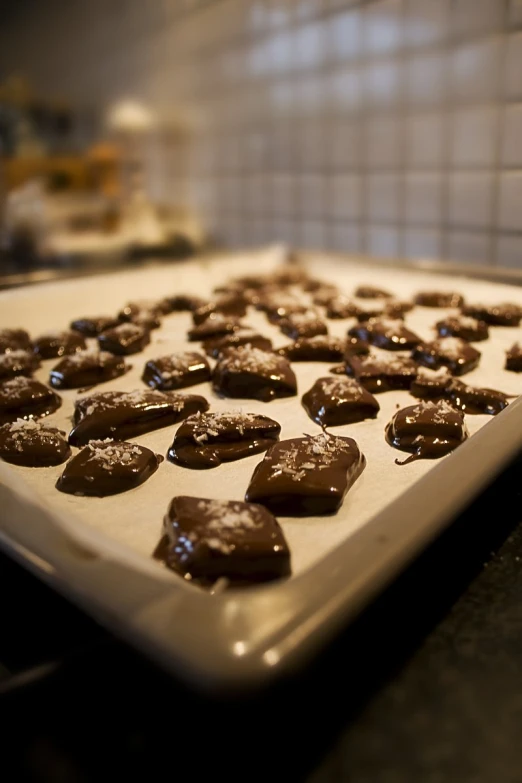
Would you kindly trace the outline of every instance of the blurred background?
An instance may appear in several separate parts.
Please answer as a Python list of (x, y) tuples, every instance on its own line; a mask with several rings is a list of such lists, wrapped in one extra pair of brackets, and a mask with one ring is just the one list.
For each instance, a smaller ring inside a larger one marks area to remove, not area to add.
[(297, 247), (396, 257), (442, 258), (482, 265), (522, 266), (522, 0), (147, 0), (20, 0), (1, 4), (0, 55), (0, 189), (2, 264), (4, 270), (112, 260), (148, 254), (185, 255), (203, 246), (247, 247), (281, 240)]

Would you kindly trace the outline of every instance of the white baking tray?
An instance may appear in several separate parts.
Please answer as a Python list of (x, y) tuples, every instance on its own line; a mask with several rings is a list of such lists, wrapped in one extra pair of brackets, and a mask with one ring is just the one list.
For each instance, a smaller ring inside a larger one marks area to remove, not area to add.
[[(212, 595), (191, 586), (153, 561), (150, 555), (161, 534), (161, 519), (170, 499), (177, 493), (240, 500), (261, 454), (208, 471), (190, 471), (165, 462), (144, 486), (112, 498), (79, 498), (58, 493), (53, 485), (62, 468), (28, 469), (0, 464), (0, 544), (116, 633), (131, 641), (172, 671), (208, 687), (242, 687), (279, 674), (312, 654), (336, 629), (352, 617), (502, 469), (522, 446), (522, 401), (518, 399), (497, 417), (466, 416), (472, 438), (447, 458), (398, 467), (393, 462), (400, 453), (385, 444), (384, 427), (398, 407), (415, 403), (406, 391), (378, 395), (381, 410), (376, 420), (335, 428), (334, 433), (354, 436), (368, 459), (368, 467), (347, 496), (340, 513), (330, 518), (280, 519), (292, 551), (293, 575), (288, 581)], [(64, 326), (76, 316), (114, 313), (128, 300), (185, 291), (206, 295), (216, 283), (232, 275), (271, 270), (281, 259), (277, 249), (151, 268), (0, 293), (0, 326), (24, 326), (34, 334)], [(335, 281), (349, 293), (357, 283), (379, 284), (405, 299), (419, 289), (456, 289), (472, 301), (522, 301), (522, 289), (513, 284), (478, 280), (474, 270), (461, 270), (458, 278), (441, 266), (427, 273), (419, 264), (389, 267), (356, 258), (315, 255), (305, 257), (313, 274)], [(282, 423), (282, 438), (319, 431), (300, 406), (300, 397), (316, 378), (328, 374), (329, 364), (295, 363), (300, 396), (270, 403), (219, 400), (206, 383), (184, 391), (205, 394), (213, 410), (236, 409), (266, 413)], [(482, 365), (464, 378), (472, 384), (490, 386), (514, 394), (522, 392), (522, 377), (503, 371), (504, 350), (522, 335), (520, 329), (492, 328), (490, 341), (476, 345), (483, 353)], [(144, 353), (129, 358), (133, 371), (101, 387), (107, 389), (145, 388), (139, 378), (146, 359), (186, 347), (184, 336), (190, 322), (189, 313), (168, 316)], [(446, 311), (416, 308), (406, 322), (426, 340), (433, 336), (431, 327)], [(164, 454), (172, 441), (175, 426), (141, 436), (136, 441)], [(76, 391), (66, 391), (62, 408), (50, 420), (68, 430)], [(288, 341), (257, 312), (245, 319), (280, 345)], [(331, 333), (344, 334), (352, 321), (329, 322)], [(45, 381), (53, 360), (45, 363), (35, 376)]]

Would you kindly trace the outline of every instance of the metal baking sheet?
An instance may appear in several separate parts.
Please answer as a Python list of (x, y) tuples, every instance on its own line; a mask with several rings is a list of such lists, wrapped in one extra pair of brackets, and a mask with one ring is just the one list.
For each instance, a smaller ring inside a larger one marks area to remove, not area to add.
[[(335, 428), (334, 433), (354, 436), (367, 458), (369, 464), (334, 518), (280, 519), (292, 551), (293, 577), (287, 582), (217, 595), (207, 594), (187, 584), (152, 561), (150, 555), (160, 535), (162, 517), (170, 499), (177, 493), (240, 500), (261, 454), (205, 472), (185, 470), (166, 462), (143, 487), (113, 498), (79, 498), (58, 493), (53, 487), (61, 468), (29, 469), (0, 465), (0, 536), (5, 546), (107, 624), (148, 651), (167, 666), (202, 683), (238, 684), (282, 671), (352, 613), (451, 518), (493, 476), (521, 445), (522, 408), (519, 400), (494, 419), (486, 416), (466, 416), (472, 439), (440, 462), (422, 461), (400, 468), (393, 463), (399, 453), (384, 442), (383, 428), (398, 407), (414, 403), (407, 391), (378, 395), (381, 410), (376, 420)], [(274, 249), (53, 284), (1, 293), (0, 326), (24, 326), (34, 335), (46, 330), (65, 327), (70, 320), (83, 314), (115, 313), (128, 299), (157, 297), (178, 291), (207, 294), (215, 284), (232, 275), (270, 269), (280, 262), (282, 250)], [(404, 299), (421, 289), (457, 289), (471, 301), (522, 301), (522, 290), (516, 286), (419, 270), (384, 267), (362, 260), (313, 255), (306, 257), (312, 273), (335, 282), (349, 294), (358, 283), (379, 284)], [(236, 409), (266, 413), (282, 423), (282, 438), (318, 432), (296, 398), (270, 402), (220, 400), (205, 383), (185, 391), (204, 394), (214, 410)], [(504, 350), (521, 336), (521, 329), (493, 328), (491, 340), (477, 345), (483, 354), (481, 365), (464, 379), (515, 394), (522, 392), (521, 377), (503, 370)], [(141, 354), (129, 358), (132, 372), (101, 387), (107, 389), (144, 388), (140, 378), (145, 359), (187, 347), (184, 336), (191, 320), (188, 313), (166, 317), (162, 329), (153, 332), (153, 343)], [(418, 308), (406, 317), (406, 323), (426, 340), (433, 336), (432, 324), (448, 311)], [(319, 377), (328, 374), (328, 363), (295, 363), (300, 395)], [(172, 440), (175, 426), (134, 439), (164, 455)], [(255, 311), (244, 319), (282, 346), (288, 340)], [(52, 421), (68, 430), (76, 391), (67, 391), (62, 409), (52, 416)], [(329, 322), (331, 333), (343, 335), (352, 321)], [(36, 377), (45, 380), (54, 360), (44, 362)]]

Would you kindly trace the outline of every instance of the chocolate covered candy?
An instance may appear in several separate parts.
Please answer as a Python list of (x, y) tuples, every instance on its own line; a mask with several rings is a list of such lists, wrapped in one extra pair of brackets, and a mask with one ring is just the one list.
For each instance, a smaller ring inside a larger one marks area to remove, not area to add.
[(480, 361), (481, 353), (468, 343), (456, 337), (444, 337), (437, 339), (430, 343), (422, 343), (412, 353), (412, 358), (420, 364), (433, 369), (438, 369), (445, 365), (453, 375), (460, 376), (476, 368)]
[(333, 513), (339, 509), (349, 488), (353, 485), (364, 469), (367, 461), (352, 438), (337, 437), (322, 433), (317, 436), (291, 439), (279, 442), (272, 446), (254, 472), (246, 493), (246, 501), (259, 503), (277, 515), (288, 516), (312, 516)]
[(256, 399), (266, 402), (276, 398), (295, 396), (297, 392), (297, 383), (296, 378), (287, 360), (277, 355), (246, 346), (224, 356), (218, 361), (213, 374), (213, 387), (215, 391), (227, 397)]
[(340, 338), (334, 337), (327, 335), (319, 335), (312, 337), (305, 337), (297, 339), (296, 341), (279, 349), (277, 353), (291, 361), (300, 362), (306, 361), (327, 362), (335, 361), (343, 358), (346, 346), (346, 341)]
[(113, 328), (103, 332), (98, 337), (98, 342), (100, 347), (100, 351), (105, 351), (118, 356), (122, 356), (131, 355), (142, 351), (150, 342), (150, 332), (142, 326), (130, 322), (128, 323), (123, 323)]
[(95, 317), (86, 317), (75, 320), (70, 325), (71, 329), (82, 334), (87, 337), (95, 337), (102, 332), (113, 327), (118, 325), (119, 321), (117, 318), (101, 316)]
[(40, 366), (40, 362), (37, 356), (31, 351), (19, 349), (9, 351), (8, 353), (0, 354), (0, 381), (20, 375), (30, 377), (36, 369)]
[(442, 337), (450, 336), (457, 337), (469, 342), (475, 342), (487, 340), (489, 336), (488, 325), (484, 322), (468, 316), (461, 315), (449, 317), (436, 323), (435, 327), (439, 335)]
[(142, 316), (150, 318), (158, 319), (158, 326), (160, 322), (160, 316), (168, 314), (172, 311), (170, 300), (168, 298), (160, 300), (137, 300), (126, 304), (118, 314), (118, 319), (123, 322), (134, 322)]
[(82, 350), (86, 349), (87, 345), (85, 339), (80, 333), (72, 331), (60, 331), (56, 332), (49, 332), (37, 338), (33, 344), (33, 351), (42, 359), (58, 358), (66, 355), (70, 355)]
[(128, 369), (123, 359), (107, 352), (100, 352), (89, 349), (63, 358), (50, 372), (50, 384), (56, 388), (86, 388), (122, 376)]
[(328, 331), (327, 326), (315, 310), (309, 310), (302, 313), (293, 313), (286, 317), (279, 320), (279, 327), (282, 333), (295, 340), (304, 337), (313, 337), (319, 335), (326, 335)]
[(235, 501), (227, 501), (182, 496), (172, 499), (164, 520), (165, 541), (162, 547), (162, 558), (168, 566), (186, 579), (207, 586), (220, 579), (226, 579), (234, 585), (245, 585), (266, 582), (290, 575), (290, 552), (282, 530), (275, 518), (263, 506)]
[(0, 330), (0, 354), (21, 350), (30, 351), (32, 347), (29, 335), (24, 329), (9, 329), (5, 328)]
[(287, 318), (291, 315), (305, 312), (310, 308), (295, 296), (291, 294), (278, 292), (276, 293), (270, 292), (262, 297), (256, 305), (256, 309), (265, 312), (269, 321), (273, 323), (278, 323), (282, 318)]
[(487, 305), (481, 304), (473, 305), (469, 305), (462, 307), (462, 313), (467, 316), (471, 316), (492, 326), (519, 326), (522, 316), (522, 306), (512, 303), (503, 303), (496, 305)]
[(359, 306), (351, 299), (343, 295), (337, 295), (329, 299), (326, 304), (326, 312), (327, 318), (334, 320), (340, 319), (339, 320), (357, 317), (361, 311)]
[(193, 321), (196, 326), (203, 323), (211, 314), (216, 313), (226, 316), (231, 316), (237, 318), (245, 316), (247, 308), (247, 303), (241, 295), (236, 294), (216, 298), (215, 300), (204, 304), (200, 307), (193, 311), (192, 315)]
[(509, 405), (509, 396), (499, 391), (487, 388), (482, 388), (469, 386), (457, 380), (453, 379), (448, 388), (447, 393), (447, 397), (454, 407), (467, 414), (483, 414), (496, 415)]
[(148, 361), (145, 366), (142, 379), (149, 387), (159, 389), (163, 391), (173, 390), (188, 387), (211, 380), (211, 372), (210, 367), (205, 357), (195, 352), (183, 352), (178, 354), (173, 354)]
[(424, 291), (417, 293), (414, 300), (417, 305), (434, 308), (450, 308), (461, 307), (464, 303), (464, 297), (456, 292)]
[(35, 420), (18, 419), (14, 422), (3, 424), (0, 428), (0, 458), (9, 463), (27, 467), (44, 467), (57, 465), (62, 463), (69, 457), (71, 452), (64, 433), (50, 424)]
[(174, 424), (198, 412), (208, 410), (208, 403), (203, 397), (195, 395), (184, 395), (173, 392), (162, 392), (155, 390), (141, 390), (130, 392), (105, 391), (92, 394), (75, 402), (74, 426), (69, 436), (69, 441), (72, 445), (81, 446), (94, 439), (99, 440), (110, 438), (122, 440)]
[(328, 377), (318, 379), (307, 393), (303, 394), (302, 401), (303, 406), (312, 420), (324, 427), (338, 426), (376, 417), (380, 407), (376, 399), (355, 379), (344, 376)]
[(371, 318), (371, 319), (350, 329), (347, 335), (359, 339), (381, 349), (394, 351), (407, 350), (411, 350), (421, 342), (421, 339), (414, 333), (406, 327), (403, 321), (398, 319), (378, 318)]
[(356, 355), (368, 355), (370, 352), (370, 347), (368, 342), (358, 337), (349, 336), (346, 338), (345, 345), (344, 358), (346, 359), (351, 356)]
[(396, 448), (404, 451), (411, 452), (411, 456), (403, 461), (395, 460), (396, 464), (402, 465), (424, 458), (434, 459), (445, 455), (457, 448), (468, 436), (468, 432), (464, 423), (464, 415), (445, 401), (437, 403), (430, 401), (423, 401), (415, 405), (407, 407), (397, 412), (387, 426), (385, 432), (388, 443)]
[(226, 316), (219, 313), (211, 313), (202, 323), (187, 332), (189, 341), (204, 341), (213, 338), (223, 337), (236, 331), (243, 326), (238, 320), (230, 316)]
[(167, 298), (170, 307), (170, 311), (173, 312), (194, 311), (205, 304), (207, 302), (200, 297), (188, 294), (178, 294)]
[(417, 365), (411, 358), (402, 356), (386, 356), (371, 354), (367, 356), (352, 355), (346, 357), (345, 371), (347, 375), (355, 377), (365, 388), (373, 394), (387, 391), (409, 389), (417, 373)]
[(506, 353), (505, 369), (514, 372), (522, 372), (522, 345), (516, 341)]
[(133, 443), (109, 440), (93, 440), (67, 463), (55, 486), (61, 492), (75, 495), (103, 497), (128, 491), (142, 484), (155, 473), (163, 458), (146, 448)]
[(315, 305), (327, 307), (331, 301), (331, 300), (341, 295), (336, 285), (324, 284), (313, 293), (312, 300)]
[(389, 298), (393, 297), (391, 293), (383, 289), (376, 287), (368, 285), (362, 285), (357, 287), (354, 293), (355, 296), (360, 298), (367, 299)]
[(58, 394), (40, 382), (23, 376), (17, 376), (0, 383), (0, 423), (11, 422), (20, 419), (38, 418), (51, 414), (61, 406), (62, 401)]
[(168, 453), (168, 460), (183, 466), (196, 469), (213, 468), (224, 462), (233, 461), (262, 452), (278, 440), (281, 428), (277, 422), (260, 414), (227, 412), (197, 414), (185, 420), (178, 429)]
[(257, 333), (250, 330), (240, 330), (227, 336), (207, 340), (203, 343), (203, 347), (206, 353), (216, 359), (228, 352), (247, 345), (253, 348), (257, 348), (264, 351), (272, 352), (272, 344), (271, 340)]
[(417, 374), (410, 387), (410, 393), (415, 397), (422, 399), (441, 399), (446, 397), (446, 393), (452, 381), (452, 377), (447, 367), (442, 367), (435, 371), (425, 367), (419, 367)]

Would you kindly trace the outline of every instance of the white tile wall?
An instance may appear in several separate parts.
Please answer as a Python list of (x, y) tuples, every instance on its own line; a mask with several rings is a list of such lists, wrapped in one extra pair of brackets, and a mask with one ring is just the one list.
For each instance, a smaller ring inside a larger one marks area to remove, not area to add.
[(160, 200), (198, 210), (214, 236), (229, 244), (252, 244), (279, 239), (294, 244), (395, 256), (446, 257), (471, 263), (522, 265), (522, 0), (163, 0), (153, 3), (131, 0), (98, 4), (96, 14), (82, 0), (49, 0), (34, 6), (30, 16), (0, 27), (0, 72), (25, 71), (36, 88), (103, 115), (112, 100), (131, 95), (149, 103), (159, 116), (185, 128), (184, 144), (170, 148), (163, 167), (155, 157), (150, 166), (151, 191)]

